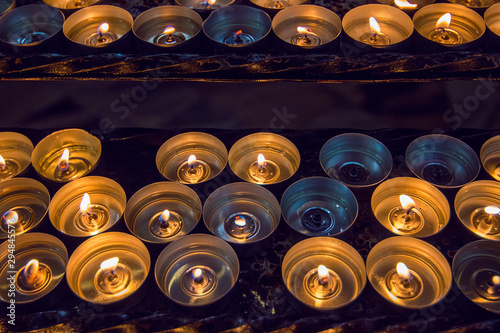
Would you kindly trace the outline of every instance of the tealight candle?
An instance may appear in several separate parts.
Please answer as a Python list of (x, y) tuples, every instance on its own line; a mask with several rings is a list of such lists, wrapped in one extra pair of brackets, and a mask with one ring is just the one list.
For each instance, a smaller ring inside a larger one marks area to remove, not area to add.
[(91, 238), (82, 243), (72, 254), (67, 264), (67, 281), (74, 294), (87, 302), (104, 305), (122, 301), (137, 291), (147, 277), (150, 266), (150, 258), (148, 250), (140, 240), (131, 235), (118, 232), (108, 232)]
[(415, 238), (399, 237), (392, 237), (381, 241), (374, 246), (368, 255), (366, 263), (366, 268), (369, 280), (376, 291), (387, 300), (401, 307), (412, 309), (418, 309), (433, 305), (445, 296), (451, 287), (451, 270), (445, 257), (435, 248), (429, 244)]
[(124, 190), (119, 184), (109, 178), (94, 176), (89, 176), (74, 181), (67, 184), (57, 191), (52, 200), (49, 206), (49, 216), (51, 221), (55, 228), (65, 234), (73, 236), (88, 237), (107, 230), (117, 222), (125, 209), (126, 197)]
[(488, 173), (491, 176), (495, 179), (500, 181), (500, 135), (491, 138), (484, 143), (481, 148), (480, 153), (480, 159), (482, 164), (484, 168)]
[(43, 184), (35, 180), (27, 178), (13, 178), (0, 182), (0, 213), (1, 217), (0, 230), (0, 239), (6, 239), (12, 234), (19, 235), (32, 229), (40, 223), (45, 215), (49, 206), (50, 196), (49, 192)]
[(485, 24), (480, 15), (464, 6), (453, 4), (431, 4), (420, 9), (416, 12), (413, 18), (414, 26), (420, 36), (433, 43), (435, 46), (440, 45), (446, 47), (471, 47), (470, 43), (480, 38), (485, 33)]
[(47, 234), (39, 233), (32, 233), (23, 235), (16, 236), (15, 243), (15, 251), (10, 245), (12, 245), (11, 240), (6, 241), (0, 245), (0, 277), (2, 282), (0, 284), (0, 299), (9, 303), (12, 298), (16, 304), (22, 304), (32, 302), (39, 299), (52, 291), (60, 282), (64, 277), (68, 254), (63, 243), (55, 237)]
[(417, 10), (423, 7), (435, 2), (435, 0), (378, 0), (379, 3), (390, 5), (395, 7), (409, 14), (413, 14)]
[(202, 132), (187, 132), (175, 136), (165, 142), (159, 149), (156, 156), (156, 164), (158, 169), (163, 176), (170, 180), (186, 184), (194, 184), (203, 182), (211, 179), (217, 176), (224, 168), (227, 162), (227, 150), (224, 144), (220, 140), (213, 136)]
[(13, 177), (23, 172), (28, 166), (31, 160), (31, 154), (33, 150), (33, 144), (27, 137), (21, 134), (13, 132), (0, 132), (0, 181), (9, 178)]
[(286, 8), (299, 5), (307, 2), (307, 0), (250, 0), (252, 4), (265, 10), (272, 10), (277, 11)]
[(216, 9), (226, 6), (231, 5), (236, 1), (234, 0), (176, 0), (175, 2), (179, 5), (195, 10), (199, 12), (209, 12)]
[(76, 179), (85, 175), (92, 171), (96, 165), (100, 157), (101, 151), (101, 144), (98, 138), (83, 130), (77, 129), (67, 129), (52, 133), (43, 139), (36, 145), (31, 157), (32, 164), (36, 172), (46, 179), (58, 182), (67, 182)]
[(46, 4), (59, 9), (64, 10), (75, 10), (89, 6), (94, 5), (100, 2), (102, 0), (43, 0)]
[(500, 183), (493, 181), (482, 180), (476, 181), (466, 185), (459, 190), (456, 195), (454, 204), (457, 215), (461, 222), (470, 230), (477, 235), (484, 238), (494, 240), (500, 240)]
[(495, 0), (447, 0), (450, 2), (456, 4), (462, 5), (481, 12), (482, 9), (483, 11), (487, 8), (497, 3), (497, 1)]
[(308, 236), (331, 236), (336, 235), (344, 231), (352, 225), (357, 217), (358, 207), (356, 199), (353, 193), (344, 185), (339, 182), (329, 178), (321, 177), (308, 177), (300, 180), (291, 185), (284, 193), (281, 202), (282, 215), (285, 221), (295, 230)]
[(185, 185), (172, 182), (158, 182), (144, 187), (135, 193), (128, 202), (124, 214), (124, 219), (127, 226), (131, 232), (142, 240), (147, 242), (158, 243), (165, 243), (170, 242), (187, 234), (196, 226), (201, 216), (202, 206), (200, 199), (194, 191)]
[(233, 244), (245, 244), (258, 242), (268, 237), (276, 228), (279, 222), (281, 213), (279, 203), (272, 193), (266, 189), (255, 184), (245, 183), (232, 183), (223, 186), (214, 191), (207, 199), (203, 208), (203, 217), (205, 224), (210, 231), (217, 236)]
[(239, 270), (239, 262), (236, 253), (226, 242), (213, 236), (204, 234), (192, 234), (174, 241), (165, 248), (158, 257), (155, 268), (155, 275), (158, 286), (167, 297), (179, 305), (190, 307), (197, 307), (210, 305), (222, 299), (233, 287), (238, 280)]
[(342, 29), (340, 18), (333, 12), (323, 7), (314, 5), (302, 5), (284, 9), (279, 12), (274, 18), (272, 22), (272, 28), (275, 34), (283, 41), (290, 45), (304, 49), (315, 49), (322, 46), (333, 45), (333, 41), (339, 37)]
[(400, 177), (386, 180), (378, 186), (373, 193), (371, 201), (371, 206), (374, 214), (378, 221), (386, 228), (396, 234), (404, 236), (425, 237), (435, 234), (444, 228), (447, 224), (450, 218), (450, 210), (448, 202), (445, 196), (436, 188), (427, 182), (415, 178), (405, 177)]
[(97, 5), (89, 7), (83, 8), (68, 17), (64, 23), (63, 28), (63, 33), (69, 40), (78, 45), (87, 47), (87, 50), (106, 47), (115, 43), (126, 35), (132, 27), (133, 19), (129, 12), (119, 7), (106, 5)]
[(464, 245), (456, 254), (453, 260), (452, 268), (454, 279), (458, 286), (465, 296), (484, 309), (500, 314), (500, 243), (486, 240), (479, 240)]
[(282, 265), (282, 276), (286, 287), (294, 297), (307, 306), (317, 310), (328, 311), (343, 307), (356, 299), (363, 289), (366, 282), (366, 275), (364, 261), (357, 251), (345, 242), (329, 237), (314, 237), (302, 241), (294, 245), (285, 255)]
[(231, 147), (228, 157), (229, 165), (232, 171), (240, 178), (246, 181), (259, 184), (271, 184), (283, 181), (291, 177), (297, 170), (300, 163), (300, 155), (298, 150), (292, 142), (282, 136), (276, 134), (260, 132), (248, 135), (240, 139)]
[(383, 48), (390, 46), (393, 48), (402, 46), (402, 43), (410, 37), (413, 31), (413, 23), (407, 14), (400, 10), (392, 6), (377, 4), (370, 4), (357, 7), (347, 12), (342, 21), (342, 27), (345, 32), (354, 42), (354, 44), (360, 43), (365, 46), (369, 46), (376, 49)]
[(479, 159), (472, 148), (460, 140), (450, 136), (437, 134), (433, 134), (420, 137), (411, 142), (406, 151), (405, 156), (406, 163), (411, 172), (418, 177), (440, 187), (447, 188), (452, 188), (462, 186), (470, 182), (476, 178), (480, 170), (480, 164)]

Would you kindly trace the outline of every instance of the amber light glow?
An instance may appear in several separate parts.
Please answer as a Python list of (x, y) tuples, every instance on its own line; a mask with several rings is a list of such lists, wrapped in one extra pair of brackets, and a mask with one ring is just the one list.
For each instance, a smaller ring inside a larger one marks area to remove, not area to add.
[(415, 208), (415, 203), (412, 198), (407, 195), (403, 195), (400, 195), (399, 199), (402, 207), (404, 208), (402, 209), (408, 210), (408, 211), (414, 208)]
[(0, 170), (3, 170), (5, 168), (6, 164), (4, 159), (0, 154)]
[(80, 210), (83, 215), (89, 214), (90, 212), (90, 205), (91, 205), (90, 201), (90, 197), (86, 192), (83, 196), (83, 197), (80, 204)]
[(488, 214), (492, 215), (496, 215), (500, 213), (500, 208), (495, 206), (488, 206), (484, 208), (484, 211)]
[(298, 32), (300, 33), (307, 34), (308, 32), (312, 32), (312, 30), (310, 28), (302, 26), (298, 26), (297, 29)]
[(187, 163), (189, 167), (193, 167), (196, 160), (196, 156), (194, 155), (190, 155), (188, 158), (188, 159)]
[(38, 273), (39, 268), (39, 264), (38, 260), (34, 259), (33, 259), (28, 262), (24, 268), (23, 272), (25, 279), (28, 284), (32, 284), (36, 281)]
[(257, 159), (257, 163), (259, 167), (264, 167), (265, 165), (265, 158), (263, 154), (259, 154)]
[(449, 13), (447, 13), (445, 14), (439, 18), (436, 24), (436, 29), (444, 29), (449, 27), (451, 22), (451, 14)]
[(245, 219), (238, 216), (237, 216), (234, 222), (238, 227), (244, 227), (246, 226), (246, 222)]
[(237, 37), (239, 35), (242, 33), (242, 30), (239, 30), (235, 33)]
[(318, 275), (319, 283), (323, 285), (324, 284), (328, 283), (328, 281), (330, 277), (330, 275), (326, 266), (322, 265), (319, 265), (318, 268)]
[(68, 149), (64, 149), (62, 154), (58, 162), (58, 166), (60, 170), (65, 170), (68, 168), (69, 162), (69, 151)]
[(101, 36), (105, 33), (108, 32), (109, 28), (109, 24), (105, 23), (103, 23), (98, 27), (97, 32), (97, 33), (100, 37)]
[(375, 18), (374, 17), (370, 17), (369, 20), (370, 29), (373, 34), (379, 34), (381, 33), (381, 29), (379, 24)]
[(109, 270), (114, 271), (118, 265), (119, 259), (118, 257), (114, 257), (104, 261), (100, 264), (100, 268), (103, 270)]
[[(174, 27), (172, 26), (168, 26), (164, 29), (163, 34), (167, 34), (166, 35), (174, 33), (176, 31)], [(192, 154), (191, 156), (193, 156)]]
[(18, 222), (19, 218), (17, 212), (13, 211), (9, 211), (5, 213), (3, 217), (6, 221), (7, 223), (12, 225)]
[(411, 275), (411, 274), (408, 268), (404, 263), (400, 262), (398, 262), (396, 266), (396, 270), (398, 275), (401, 279), (406, 280), (410, 279)]
[(395, 5), (401, 9), (413, 9), (417, 8), (418, 5), (417, 4), (413, 4), (409, 2), (406, 0), (394, 0)]
[(494, 285), (499, 286), (500, 286), (500, 276), (496, 275), (494, 277), (493, 275), (492, 281)]

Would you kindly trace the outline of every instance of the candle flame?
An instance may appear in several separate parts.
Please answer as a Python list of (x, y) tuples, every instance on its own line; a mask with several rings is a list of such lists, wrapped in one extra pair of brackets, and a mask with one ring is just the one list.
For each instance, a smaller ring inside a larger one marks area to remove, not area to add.
[(234, 223), (237, 225), (235, 226), (241, 227), (245, 227), (246, 225), (246, 220), (243, 218), (239, 216), (237, 216)]
[(493, 275), (492, 281), (495, 286), (500, 286), (500, 277), (499, 275), (495, 275), (494, 277)]
[(405, 210), (409, 210), (415, 207), (415, 203), (412, 198), (407, 195), (402, 194), (399, 198), (401, 205)]
[(90, 200), (90, 196), (86, 193), (84, 193), (83, 197), (80, 204), (80, 212), (85, 215), (89, 213), (91, 203)]
[(404, 263), (400, 262), (398, 262), (396, 266), (396, 270), (398, 275), (401, 279), (406, 279), (404, 280), (410, 279), (411, 275), (411, 274), (408, 268)]
[(409, 2), (406, 0), (394, 0), (395, 5), (401, 9), (413, 9), (419, 6), (417, 4), (413, 4)]
[(242, 32), (242, 30), (238, 30), (235, 34), (237, 36), (241, 34)]
[(0, 154), (0, 169), (4, 168), (6, 164), (4, 159)]
[(19, 218), (17, 212), (15, 211), (7, 211), (4, 215), (3, 217), (6, 221), (8, 224), (12, 225), (17, 223)]
[(208, 0), (208, 4), (211, 5), (215, 4), (216, 0)]
[(484, 208), (484, 211), (488, 214), (492, 215), (496, 215), (500, 213), (500, 208), (495, 206), (488, 206)]
[(69, 151), (66, 147), (66, 149), (64, 149), (62, 154), (58, 162), (58, 166), (61, 170), (65, 170), (68, 166), (69, 162)]
[(188, 159), (187, 163), (189, 167), (193, 166), (193, 165), (196, 160), (196, 156), (194, 155), (190, 155), (188, 158)]
[(263, 154), (258, 154), (257, 162), (259, 167), (260, 167), (264, 166), (265, 162), (265, 158)]
[(436, 29), (441, 29), (448, 28), (451, 22), (451, 14), (449, 13), (447, 13), (445, 14), (439, 18), (436, 24)]
[(168, 26), (164, 29), (163, 34), (171, 34), (175, 32), (176, 31), (175, 27), (171, 26)]
[(100, 267), (102, 270), (109, 269), (113, 271), (115, 270), (118, 264), (119, 260), (119, 258), (117, 257), (113, 257), (102, 262), (100, 266)]
[(105, 23), (103, 23), (98, 27), (97, 31), (99, 35), (101, 35), (105, 33), (109, 30), (109, 24)]
[(33, 283), (36, 279), (38, 274), (39, 264), (38, 260), (34, 259), (33, 259), (28, 262), (24, 268), (23, 273), (25, 278), (28, 283)]
[(170, 214), (169, 210), (164, 210), (162, 214), (160, 215), (160, 219), (162, 223), (168, 222), (170, 215)]
[(322, 265), (319, 265), (318, 268), (318, 279), (321, 281), (328, 280), (330, 276), (329, 272), (326, 266)]
[(192, 271), (194, 272), (192, 274), (194, 279), (199, 279), (202, 275), (203, 271), (201, 270), (203, 269), (197, 268), (196, 269)]
[(304, 33), (304, 34), (312, 31), (311, 30), (311, 29), (307, 27), (302, 26), (298, 26), (297, 29), (298, 32), (300, 33)]
[(370, 17), (369, 20), (370, 29), (373, 34), (379, 34), (381, 33), (381, 29), (379, 24), (375, 18), (374, 17)]

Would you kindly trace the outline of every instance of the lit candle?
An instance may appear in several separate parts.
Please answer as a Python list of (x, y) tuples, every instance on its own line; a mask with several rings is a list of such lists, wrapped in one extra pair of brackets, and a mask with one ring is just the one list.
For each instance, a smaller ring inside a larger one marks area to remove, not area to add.
[(422, 289), (422, 282), (419, 276), (414, 272), (410, 271), (406, 265), (402, 262), (398, 262), (395, 269), (388, 272), (386, 276), (386, 285), (391, 294), (396, 297), (402, 299), (409, 299), (413, 298), (418, 297)]
[(297, 28), (297, 34), (293, 35), (291, 39), (291, 43), (300, 46), (316, 46), (321, 44), (322, 43), (320, 37), (315, 33), (309, 27), (299, 26)]
[(472, 285), (473, 289), (483, 300), (496, 302), (500, 301), (500, 276), (498, 272), (494, 269), (489, 268), (487, 269), (478, 269), (472, 276)]
[(217, 0), (204, 0), (200, 2), (193, 6), (193, 9), (198, 10), (213, 10), (221, 7), (217, 2)]
[(488, 235), (497, 235), (500, 231), (500, 208), (492, 205), (481, 208), (476, 209), (472, 214), (472, 221), (473, 225), (481, 234)]
[(206, 266), (194, 266), (185, 271), (181, 279), (182, 287), (185, 292), (192, 296), (197, 297), (205, 297), (212, 292), (215, 288), (217, 284), (217, 276), (215, 272), (210, 268)]
[(176, 31), (175, 27), (171, 26), (167, 26), (163, 31), (154, 37), (153, 42), (157, 44), (165, 44), (170, 45), (177, 44), (186, 40), (186, 37), (181, 33)]
[(183, 219), (181, 215), (173, 211), (165, 210), (157, 214), (151, 219), (149, 224), (149, 228), (152, 234), (156, 237), (163, 238), (167, 238), (176, 236), (182, 229), (183, 225)]
[(14, 132), (0, 132), (0, 181), (6, 179), (13, 177), (19, 174), (30, 164), (31, 156), (33, 149), (33, 144), (28, 138), (21, 134)]
[(374, 45), (389, 45), (391, 42), (389, 36), (381, 32), (381, 29), (379, 24), (375, 18), (370, 16), (369, 21), (370, 32), (368, 32), (364, 34), (360, 37), (360, 41), (367, 44)]
[(238, 212), (232, 214), (225, 220), (224, 224), (224, 228), (226, 232), (229, 236), (237, 241), (241, 241), (253, 238), (258, 232), (260, 228), (260, 223), (256, 216), (250, 213), (246, 212)]
[(99, 269), (96, 273), (94, 280), (94, 284), (97, 290), (105, 294), (114, 295), (118, 295), (121, 293), (126, 293), (130, 285), (132, 272), (131, 272), (129, 267), (119, 263), (119, 257), (113, 257), (102, 262)]
[(454, 30), (449, 28), (452, 18), (450, 13), (446, 13), (438, 19), (434, 30), (429, 33), (429, 39), (436, 42), (443, 44), (458, 44), (462, 43), (462, 36), (458, 32)]
[(1, 228), (5, 233), (12, 233), (10, 230), (15, 229), (15, 234), (19, 234), (27, 231), (33, 224), (35, 217), (35, 213), (31, 207), (25, 206), (16, 206), (7, 211), (2, 215)]
[(18, 174), (22, 171), (21, 169), (21, 165), (15, 159), (5, 158), (1, 155), (0, 156), (0, 180), (16, 176)]
[(3, 157), (0, 154), (0, 171), (4, 171), (6, 168), (6, 163)]
[(91, 204), (89, 193), (84, 193), (84, 194), (80, 203), (80, 207), (75, 217), (75, 225), (78, 230), (88, 232), (92, 235), (96, 234), (106, 225), (107, 225), (110, 219), (110, 212), (106, 206), (99, 204)]
[(29, 261), (26, 265), (19, 270), (16, 275), (16, 288), (20, 293), (27, 294), (31, 294), (40, 292), (49, 285), (52, 277), (52, 273), (49, 267), (35, 259)]
[(118, 39), (117, 35), (111, 31), (108, 23), (104, 22), (97, 27), (97, 31), (94, 33), (88, 36), (85, 42), (87, 45), (96, 46), (104, 46)]
[(264, 155), (261, 153), (259, 153), (256, 161), (249, 166), (248, 171), (248, 175), (250, 179), (257, 183), (265, 184), (266, 183), (270, 183), (274, 182), (278, 178), (280, 174), (280, 170), (277, 164), (271, 161), (265, 159)]
[(415, 208), (415, 203), (412, 198), (407, 195), (402, 194), (399, 198), (401, 206), (397, 207), (393, 209), (389, 212), (389, 222), (395, 232), (402, 233), (414, 233), (419, 231), (423, 227), (425, 222), (423, 217), (419, 210)]
[(57, 161), (55, 168), (54, 174), (55, 180), (70, 180), (78, 176), (79, 170), (88, 169), (87, 165), (81, 165), (83, 161), (76, 157), (74, 158), (70, 156), (69, 149), (65, 148)]
[(418, 4), (414, 4), (409, 2), (406, 0), (394, 0), (395, 5), (399, 8), (403, 10), (408, 9), (416, 9), (418, 6)]
[[(293, 6), (290, 0), (268, 0), (263, 6), (264, 8), (275, 9), (281, 9)], [(251, 2), (257, 3), (257, 1), (253, 1)]]
[(246, 44), (251, 43), (255, 41), (253, 36), (248, 33), (244, 32), (240, 29), (233, 33), (233, 32), (228, 33), (227, 35), (222, 38), (222, 43), (230, 45), (242, 46)]
[(180, 181), (184, 183), (193, 184), (202, 182), (208, 179), (210, 175), (211, 171), (210, 167), (205, 161), (199, 160), (193, 154), (188, 157), (187, 161), (180, 164), (177, 170), (177, 176)]
[(342, 282), (337, 274), (333, 271), (329, 269), (324, 265), (320, 265), (316, 268), (311, 270), (305, 275), (304, 280), (304, 286), (307, 293), (315, 299), (320, 300), (326, 300), (335, 297), (341, 290), (342, 286)]

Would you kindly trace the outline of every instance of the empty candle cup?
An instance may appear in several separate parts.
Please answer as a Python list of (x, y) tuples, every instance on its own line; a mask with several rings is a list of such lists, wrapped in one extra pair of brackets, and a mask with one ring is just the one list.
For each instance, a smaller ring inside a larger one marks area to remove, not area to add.
[(249, 51), (251, 46), (255, 46), (261, 42), (269, 33), (271, 29), (271, 19), (268, 14), (259, 9), (242, 5), (235, 5), (220, 8), (212, 12), (208, 18), (204, 22), (202, 28), (204, 33), (215, 45), (220, 51), (228, 51), (232, 52), (243, 51)]
[(385, 299), (401, 307), (409, 309), (419, 309), (428, 307), (440, 301), (450, 290), (452, 282), (451, 270), (445, 257), (435, 248), (429, 244), (419, 239), (398, 236), (382, 240), (373, 247), (369, 253), (366, 262), (366, 269), (369, 281), (375, 290)]
[(133, 18), (129, 12), (119, 7), (107, 5), (97, 5), (89, 7), (83, 8), (68, 17), (63, 26), (63, 32), (66, 37), (78, 51), (91, 53), (99, 51), (108, 52), (115, 50), (124, 51), (125, 47), (124, 43), (125, 37), (132, 28)]
[(231, 148), (229, 152), (228, 159), (229, 165), (232, 171), (240, 178), (246, 181), (259, 184), (272, 184), (281, 182), (290, 178), (297, 170), (300, 164), (300, 153), (294, 144), (283, 136), (271, 133), (260, 132), (248, 135), (237, 141)]
[(0, 233), (0, 239), (10, 238), (12, 234), (19, 235), (24, 233), (36, 227), (42, 220), (46, 214), (49, 206), (50, 198), (50, 194), (44, 185), (35, 180), (27, 178), (13, 178), (0, 182), (0, 212), (1, 216)]
[(45, 4), (31, 4), (15, 8), (9, 11), (0, 17), (0, 45), (5, 53), (14, 54), (45, 51), (50, 52), (51, 48), (57, 49), (57, 39), (56, 35), (60, 32), (64, 22), (64, 16), (60, 11)]
[(272, 28), (274, 32), (279, 39), (285, 42), (289, 49), (315, 49), (333, 46), (333, 40), (339, 41), (339, 37), (342, 29), (341, 21), (337, 14), (323, 7), (314, 5), (302, 5), (284, 9), (279, 12), (274, 18), (272, 22)]
[(461, 50), (472, 49), (479, 46), (480, 40), (486, 29), (484, 21), (480, 15), (472, 10), (462, 5), (445, 3), (439, 3), (426, 6), (417, 11), (413, 17), (414, 26), (420, 38), (418, 47), (422, 50), (429, 51), (443, 50), (452, 48), (455, 50)]
[(203, 218), (206, 226), (213, 234), (233, 244), (247, 244), (261, 241), (268, 237), (276, 228), (280, 220), (281, 213), (279, 203), (272, 193), (266, 189), (255, 184), (245, 183), (232, 183), (223, 186), (214, 191), (207, 199), (203, 208)]
[(486, 141), (482, 146), (480, 152), (480, 159), (483, 166), (487, 173), (495, 179), (500, 181), (500, 136), (495, 136)]
[(371, 201), (372, 210), (376, 218), (385, 228), (394, 233), (402, 236), (425, 237), (433, 235), (442, 230), (447, 224), (450, 218), (450, 208), (446, 197), (435, 187), (425, 181), (414, 178), (406, 177), (399, 177), (391, 179), (385, 181), (378, 186), (373, 193)]
[(452, 265), (452, 269), (455, 282), (464, 295), (476, 304), (487, 310), (500, 315), (500, 243), (487, 240), (479, 240), (464, 245), (455, 255)]
[(330, 177), (342, 182), (348, 186), (354, 188), (364, 187), (378, 184), (388, 176), (392, 169), (393, 163), (392, 155), (385, 145), (379, 141), (367, 135), (354, 133), (347, 133), (333, 137), (324, 144), (320, 151), (319, 157), (321, 166)]
[(461, 222), (470, 230), (477, 235), (484, 238), (497, 241), (500, 240), (500, 183), (495, 181), (481, 180), (466, 185), (460, 189), (456, 195), (454, 204), (456, 213)]
[(357, 217), (358, 205), (354, 194), (343, 184), (335, 180), (323, 177), (308, 177), (300, 180), (291, 185), (284, 193), (281, 202), (281, 209), (284, 220), (295, 230), (307, 236), (331, 236), (336, 235), (344, 231), (352, 225)]
[(203, 182), (211, 179), (215, 177), (223, 170), (227, 163), (227, 150), (224, 144), (220, 140), (213, 136), (202, 132), (187, 132), (175, 136), (165, 142), (159, 149), (156, 156), (156, 164), (159, 171), (164, 177), (170, 180), (186, 184), (194, 184)]
[(208, 15), (212, 11), (219, 8), (231, 5), (236, 1), (234, 0), (175, 0), (175, 3), (181, 6), (194, 10), (203, 15)]
[(187, 307), (201, 307), (213, 304), (228, 294), (238, 280), (239, 270), (239, 262), (236, 253), (226, 242), (213, 236), (204, 234), (192, 234), (179, 239), (171, 243), (162, 251), (157, 260), (155, 268), (155, 278), (160, 289), (169, 299), (178, 304)]
[(406, 163), (411, 172), (420, 178), (442, 188), (456, 188), (464, 185), (472, 181), (478, 176), (480, 169), (480, 162), (478, 157), (472, 148), (462, 141), (453, 137), (439, 134), (432, 134), (420, 137), (411, 142), (406, 151), (405, 156)]
[(13, 177), (23, 172), (27, 168), (31, 161), (31, 154), (33, 150), (33, 144), (27, 137), (21, 134), (13, 132), (0, 132), (0, 181)]
[(484, 14), (484, 19), (487, 29), (486, 35), (486, 39), (484, 42), (485, 47), (489, 50), (496, 51), (500, 50), (499, 42), (500, 38), (500, 4), (494, 4), (487, 9)]
[(134, 34), (140, 42), (140, 48), (144, 47), (152, 51), (161, 52), (171, 50), (179, 50), (179, 47), (185, 47), (191, 43), (201, 30), (202, 20), (199, 14), (192, 10), (185, 7), (177, 6), (159, 6), (148, 10), (139, 15), (134, 21), (132, 29)]
[(126, 195), (122, 187), (117, 183), (111, 179), (97, 176), (89, 176), (70, 182), (57, 191), (52, 200), (49, 206), (49, 218), (56, 229), (65, 234), (72, 236), (85, 237), (92, 236), (105, 231), (114, 225), (120, 218), (125, 209), (126, 201)]
[(52, 133), (40, 141), (35, 147), (32, 153), (31, 160), (33, 166), (36, 172), (44, 178), (56, 182), (67, 182), (81, 177), (92, 171), (96, 165), (100, 157), (101, 151), (101, 144), (98, 138), (81, 129), (67, 129)]
[(15, 0), (0, 0), (0, 16), (4, 14), (15, 7), (15, 4), (16, 6)]
[(382, 49), (395, 51), (406, 50), (409, 46), (409, 38), (413, 32), (413, 24), (411, 18), (405, 13), (399, 9), (391, 6), (379, 4), (369, 4), (356, 7), (347, 12), (342, 20), (342, 27), (348, 38), (346, 42), (351, 43), (360, 50), (375, 51)]
[[(15, 237), (15, 249), (12, 245), (11, 240), (3, 242), (0, 246), (0, 299), (11, 304), (23, 304), (33, 302), (50, 293), (63, 279), (66, 269), (66, 265), (68, 261), (68, 253), (63, 243), (55, 237), (47, 234), (39, 233), (31, 233)], [(15, 303), (11, 302), (15, 299)]]
[(66, 275), (69, 286), (76, 296), (87, 302), (102, 305), (107, 305), (127, 299), (139, 289), (147, 277), (150, 267), (150, 255), (144, 244), (134, 236), (118, 232), (108, 232), (91, 238), (82, 243), (72, 254), (68, 262)]
[(364, 261), (358, 252), (345, 242), (329, 237), (314, 237), (302, 241), (294, 245), (285, 255), (282, 265), (282, 276), (286, 287), (291, 294), (302, 303), (311, 308), (323, 311), (334, 310), (343, 307), (355, 300), (364, 288), (366, 281), (366, 275)]
[(144, 241), (154, 243), (167, 243), (179, 238), (189, 233), (197, 224), (201, 216), (202, 206), (200, 199), (194, 191), (185, 185), (172, 182), (158, 182), (144, 187), (135, 193), (130, 199), (127, 204), (124, 215), (125, 222), (130, 231), (139, 238)]

